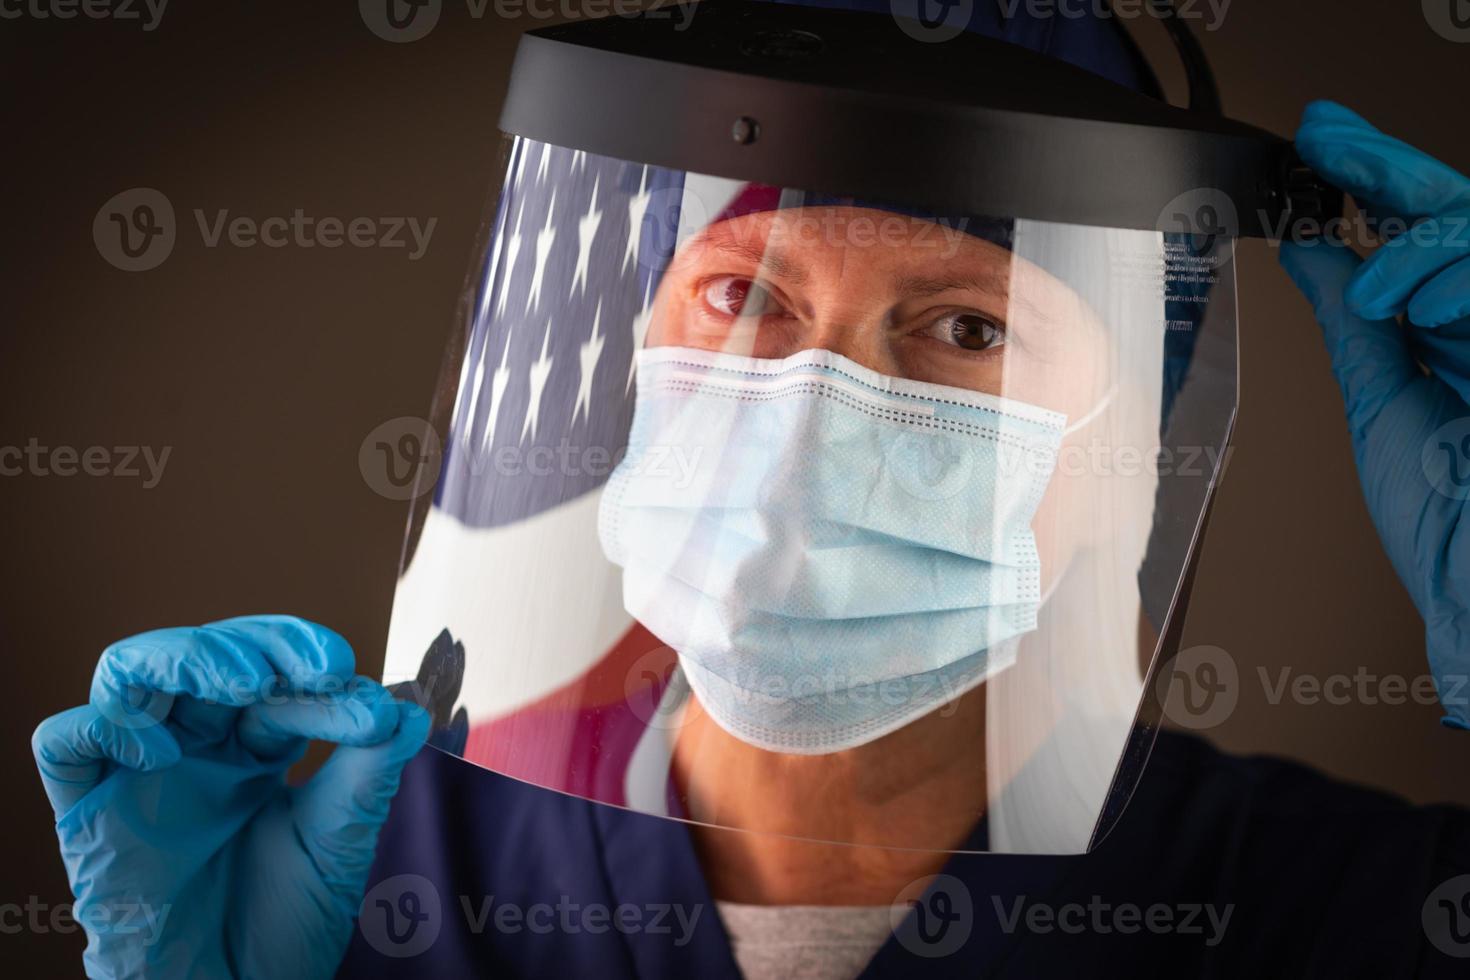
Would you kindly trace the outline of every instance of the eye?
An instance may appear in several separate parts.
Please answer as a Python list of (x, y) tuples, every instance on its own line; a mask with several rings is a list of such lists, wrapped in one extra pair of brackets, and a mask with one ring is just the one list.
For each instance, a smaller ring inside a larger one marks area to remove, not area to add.
[(1005, 329), (993, 319), (977, 313), (958, 313), (942, 317), (923, 332), (934, 339), (967, 351), (978, 352), (1001, 346), (1004, 342)]
[(722, 276), (711, 280), (704, 286), (703, 297), (712, 310), (727, 316), (753, 316), (762, 315), (775, 305), (766, 291), (748, 278), (733, 276)]

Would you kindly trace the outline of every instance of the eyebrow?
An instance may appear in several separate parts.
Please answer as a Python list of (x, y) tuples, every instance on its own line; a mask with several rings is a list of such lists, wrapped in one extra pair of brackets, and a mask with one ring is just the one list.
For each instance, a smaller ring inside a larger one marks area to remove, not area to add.
[(803, 286), (809, 280), (806, 271), (783, 255), (759, 242), (739, 239), (732, 237), (725, 237), (707, 242), (710, 248), (722, 254), (731, 255), (745, 260), (778, 278)]
[(1001, 297), (1008, 296), (1010, 275), (1008, 270), (1004, 273), (989, 271), (972, 275), (931, 277), (927, 276), (901, 276), (895, 282), (895, 290), (902, 295), (927, 296), (954, 290), (981, 292)]
[(985, 294), (1004, 300), (1007, 306), (1024, 310), (1033, 317), (1042, 320), (1051, 320), (1050, 316), (1026, 298), (1012, 294), (1010, 287), (1012, 279), (1011, 271), (1009, 267), (1004, 271), (988, 270), (955, 276), (902, 276), (895, 281), (894, 288), (902, 296), (925, 297), (951, 291), (967, 291)]

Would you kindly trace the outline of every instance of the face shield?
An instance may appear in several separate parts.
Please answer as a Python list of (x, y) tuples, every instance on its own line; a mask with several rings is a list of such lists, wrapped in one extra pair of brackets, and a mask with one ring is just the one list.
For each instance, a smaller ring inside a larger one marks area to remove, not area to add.
[[(1211, 491), (1222, 470), (1236, 406), (1237, 344), (1233, 254), (1238, 202), (1224, 191), (1213, 214), (1128, 216), (1154, 199), (1077, 204), (1075, 186), (1022, 187), (1017, 160), (989, 160), (990, 182), (910, 158), (904, 176), (845, 160), (816, 185), (772, 180), (778, 172), (817, 177), (811, 159), (769, 129), (798, 109), (753, 96), (719, 146), (668, 139), (671, 106), (610, 129), (605, 114), (546, 95), (547, 70), (584, 88), (627, 39), (626, 23), (546, 31), (521, 53), (506, 119), (505, 177), (435, 411), (446, 449), (434, 488), (416, 501), (393, 611), (384, 673), (434, 709), (437, 747), (514, 778), (583, 798), (700, 824), (835, 843), (943, 851), (1079, 853), (1103, 836), (1131, 791), (1154, 735), (1153, 678), (1175, 639)], [(762, 13), (780, 23), (714, 25), (714, 8), (699, 13), (712, 37), (819, 37), (828, 54), (868, 26), (816, 10)], [(662, 62), (687, 84), (657, 90), (685, 99), (700, 66)], [(926, 813), (923, 820), (863, 820), (874, 810)], [(779, 87), (792, 62), (782, 57), (759, 81)], [(661, 43), (640, 34), (642, 72)], [(628, 152), (629, 127), (648, 139), (645, 155)], [(1046, 133), (1064, 121), (1016, 115)]]

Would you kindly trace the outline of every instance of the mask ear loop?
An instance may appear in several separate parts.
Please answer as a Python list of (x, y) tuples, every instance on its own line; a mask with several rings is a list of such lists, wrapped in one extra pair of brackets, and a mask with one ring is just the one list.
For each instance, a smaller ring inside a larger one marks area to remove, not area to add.
[(1070, 435), (1083, 428), (1098, 418), (1111, 404), (1119, 387), (1115, 381), (1094, 406), (1078, 419), (1068, 424), (1063, 431), (1063, 437)]
[[(1108, 409), (1116, 396), (1118, 386), (1115, 381), (1094, 406), (1076, 420), (1071, 422), (1064, 427), (1062, 434), (1063, 438), (1083, 429), (1094, 421)], [(1070, 562), (1050, 583), (1044, 591), (1038, 603), (1039, 607), (1044, 607), (1059, 587), (1070, 569)]]

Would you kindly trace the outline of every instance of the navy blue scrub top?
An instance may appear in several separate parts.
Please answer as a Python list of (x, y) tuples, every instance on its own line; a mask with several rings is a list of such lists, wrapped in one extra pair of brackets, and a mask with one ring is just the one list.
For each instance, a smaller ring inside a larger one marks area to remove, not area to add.
[[(1450, 807), (1415, 807), (1393, 797), (1338, 783), (1286, 761), (1225, 756), (1197, 738), (1164, 732), (1118, 828), (1090, 855), (1063, 858), (980, 854), (954, 856), (869, 964), (862, 977), (1364, 977), (1470, 977), (1470, 879), (1451, 881), (1470, 872), (1470, 813)], [(739, 972), (685, 825), (538, 789), (427, 748), (409, 765), (382, 835), (362, 915), (339, 975), (347, 977), (570, 977), (739, 979)]]

